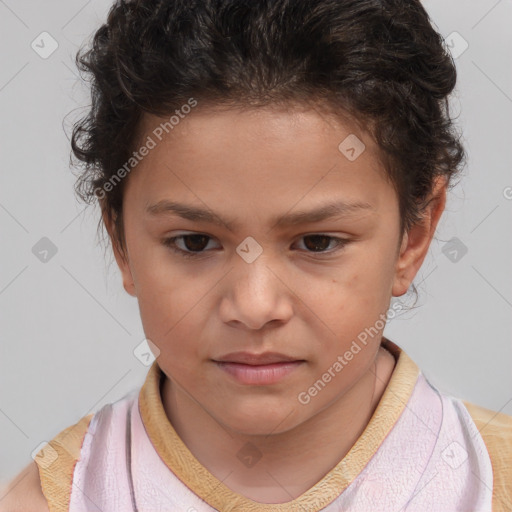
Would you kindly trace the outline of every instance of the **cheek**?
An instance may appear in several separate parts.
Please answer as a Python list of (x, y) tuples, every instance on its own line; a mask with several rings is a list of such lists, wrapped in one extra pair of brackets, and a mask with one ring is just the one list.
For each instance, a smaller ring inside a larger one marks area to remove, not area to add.
[(206, 324), (212, 316), (210, 297), (215, 281), (210, 278), (198, 280), (197, 276), (187, 276), (186, 272), (178, 265), (173, 265), (168, 261), (160, 262), (156, 261), (152, 264), (140, 265), (138, 276), (140, 284), (140, 292), (138, 296), (140, 315), (145, 334), (160, 350), (159, 360), (162, 366), (169, 369), (170, 373), (187, 378), (190, 369), (199, 364), (207, 356), (209, 340), (205, 338)]
[(389, 284), (392, 280), (393, 266), (384, 253), (377, 253), (372, 249), (363, 249), (336, 270), (336, 275), (332, 278), (328, 293), (324, 295), (326, 302), (337, 302), (337, 307), (350, 310), (360, 309), (363, 313), (369, 309), (368, 314), (377, 305), (382, 305), (383, 299), (387, 297), (389, 290)]
[(195, 283), (190, 283), (181, 275), (177, 268), (170, 265), (162, 265), (156, 264), (140, 266), (140, 270), (137, 274), (138, 284), (138, 290), (137, 297), (139, 305), (140, 315), (146, 336), (158, 346), (165, 346), (165, 350), (173, 350), (173, 346), (188, 333), (188, 337), (194, 334), (194, 326), (199, 324), (194, 321), (202, 307), (200, 299), (205, 292), (201, 293), (201, 289)]
[(159, 349), (158, 359), (159, 365), (180, 382), (187, 383), (187, 387), (194, 386), (190, 382), (191, 377), (198, 374), (198, 368), (205, 357), (202, 351), (202, 333), (201, 324), (197, 317), (199, 305), (190, 306), (181, 293), (159, 295), (155, 292), (144, 298), (139, 299), (140, 314), (145, 334)]
[[(328, 329), (324, 328), (330, 342), (326, 344), (326, 348), (329, 352), (334, 351), (343, 351), (350, 346), (352, 341), (364, 336), (365, 329), (375, 333), (376, 328), (380, 333), (383, 329), (382, 314), (386, 315), (391, 295), (391, 286), (393, 269), (388, 257), (371, 252), (361, 251), (360, 256), (354, 258), (341, 269), (336, 271), (336, 275), (330, 279), (328, 288), (323, 288), (323, 295), (318, 294), (319, 299), (312, 308)], [(379, 339), (376, 335), (367, 337), (368, 344), (373, 338)], [(320, 327), (322, 322), (315, 321)]]
[(393, 280), (394, 272), (394, 258), (395, 258), (393, 242), (392, 238), (384, 239), (384, 233), (383, 233), (359, 252), (357, 259), (351, 267), (349, 288), (351, 292), (357, 299), (361, 299), (367, 306), (388, 303), (391, 295), (391, 284)]

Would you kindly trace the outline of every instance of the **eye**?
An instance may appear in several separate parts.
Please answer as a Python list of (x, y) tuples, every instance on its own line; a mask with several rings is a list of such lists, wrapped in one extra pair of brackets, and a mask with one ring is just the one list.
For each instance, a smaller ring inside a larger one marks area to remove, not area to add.
[[(211, 237), (204, 234), (196, 233), (191, 234), (187, 234), (175, 236), (164, 240), (163, 244), (173, 251), (187, 258), (194, 257), (198, 257), (205, 252), (205, 248), (208, 244), (208, 240), (212, 240)], [(177, 243), (178, 240), (184, 242), (184, 249), (180, 248)]]
[[(343, 249), (345, 245), (349, 243), (349, 240), (324, 234), (312, 234), (308, 235), (305, 235), (300, 239), (306, 241), (305, 245), (307, 249), (307, 252), (322, 254), (328, 254)], [(334, 241), (334, 248), (329, 251), (323, 250), (330, 246)]]

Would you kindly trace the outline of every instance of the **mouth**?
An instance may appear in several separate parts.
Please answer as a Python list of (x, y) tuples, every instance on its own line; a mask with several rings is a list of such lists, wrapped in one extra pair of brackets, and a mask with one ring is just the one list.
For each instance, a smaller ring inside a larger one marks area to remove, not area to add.
[(304, 361), (302, 359), (274, 352), (267, 352), (258, 354), (247, 352), (233, 352), (213, 360), (216, 362), (223, 363), (233, 363), (244, 364), (254, 366), (259, 366), (298, 361)]
[(240, 384), (251, 385), (268, 385), (277, 383), (303, 365), (307, 361), (282, 354), (269, 352), (261, 354), (256, 354), (245, 352), (238, 352), (225, 355), (213, 361), (220, 369)]

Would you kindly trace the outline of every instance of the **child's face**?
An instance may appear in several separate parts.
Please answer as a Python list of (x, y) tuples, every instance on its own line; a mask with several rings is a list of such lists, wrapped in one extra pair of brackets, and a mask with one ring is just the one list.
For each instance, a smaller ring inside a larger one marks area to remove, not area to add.
[[(219, 422), (245, 433), (281, 433), (304, 422), (337, 399), (370, 370), (377, 353), (391, 296), (404, 294), (414, 274), (399, 277), (399, 214), (397, 197), (377, 158), (377, 147), (367, 135), (349, 125), (322, 118), (316, 111), (292, 112), (261, 110), (208, 113), (195, 109), (160, 142), (153, 132), (162, 120), (154, 117), (145, 118), (143, 144), (149, 135), (157, 144), (129, 175), (124, 198), (124, 224), (129, 263), (122, 261), (116, 252), (126, 290), (138, 299), (145, 335), (160, 349), (159, 364), (185, 402), (191, 398)], [(262, 382), (271, 370), (253, 369), (253, 373), (232, 375), (216, 362), (231, 352), (277, 352), (298, 361), (272, 381)], [(318, 222), (275, 225), (273, 218), (305, 212), (338, 202), (367, 204)], [(148, 214), (148, 208), (163, 201), (174, 202), (210, 212), (215, 218), (234, 222), (231, 228), (202, 219), (190, 220), (171, 213)], [(351, 162), (337, 147), (353, 132), (367, 146), (360, 156)], [(197, 257), (186, 258), (164, 244), (165, 239), (189, 233), (205, 234), (208, 238), (177, 239), (178, 249), (204, 252)], [(318, 233), (349, 240), (344, 247), (336, 248), (336, 238), (310, 237)], [(344, 356), (355, 339), (360, 347), (349, 362)], [(320, 378), (325, 384), (318, 393), (308, 391)], [(356, 340), (366, 329), (366, 344)], [(330, 370), (331, 378), (321, 376)]]

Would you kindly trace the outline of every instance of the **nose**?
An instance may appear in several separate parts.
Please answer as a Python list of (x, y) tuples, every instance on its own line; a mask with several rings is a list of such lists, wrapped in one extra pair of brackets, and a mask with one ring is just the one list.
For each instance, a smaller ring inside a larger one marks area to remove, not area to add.
[(262, 254), (250, 264), (241, 258), (234, 262), (235, 266), (228, 274), (222, 290), (223, 295), (220, 305), (220, 316), (225, 323), (235, 326), (243, 326), (255, 330), (264, 328), (266, 324), (275, 323), (285, 323), (293, 316), (293, 293), (288, 287), (282, 271)]

